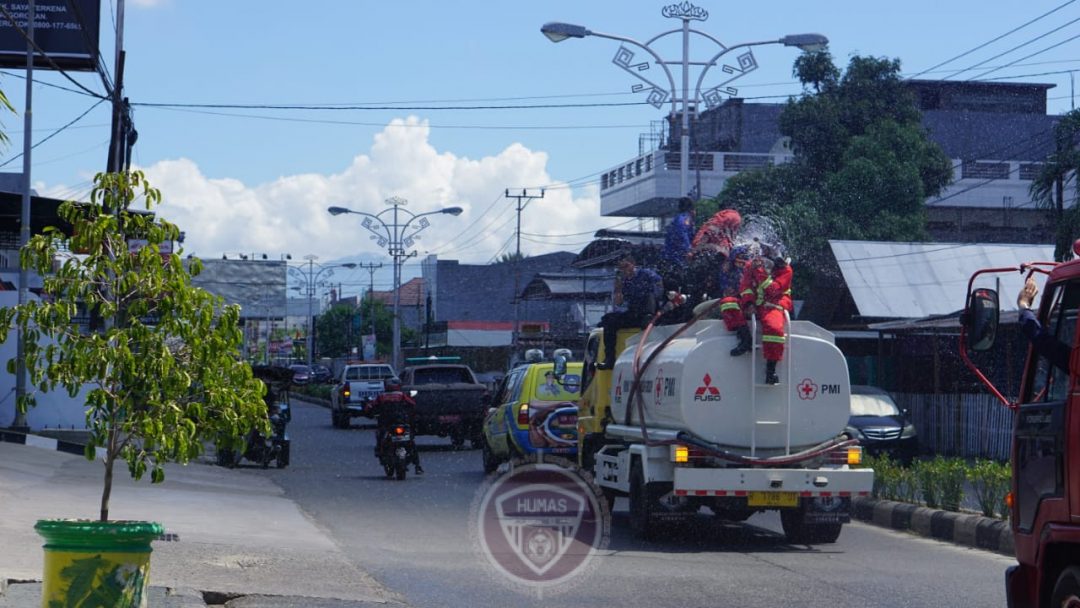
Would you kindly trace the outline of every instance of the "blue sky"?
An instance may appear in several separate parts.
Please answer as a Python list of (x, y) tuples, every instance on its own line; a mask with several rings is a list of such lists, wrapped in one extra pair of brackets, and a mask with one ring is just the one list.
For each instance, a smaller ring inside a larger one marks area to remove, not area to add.
[[(187, 231), (186, 250), (206, 258), (238, 253), (316, 255), (324, 262), (347, 258), (386, 262), (381, 250), (366, 238), (357, 216), (330, 217), (324, 209), (332, 204), (377, 213), (388, 196), (403, 196), (417, 213), (457, 204), (466, 210), (460, 217), (436, 216), (418, 244), (417, 252), (481, 264), (512, 247), (512, 203), (500, 196), (505, 188), (548, 186), (547, 198), (530, 204), (523, 215), (524, 253), (579, 249), (589, 238), (580, 234), (627, 220), (600, 217), (596, 174), (638, 154), (638, 137), (664, 114), (648, 105), (480, 110), (404, 109), (451, 105), (613, 104), (644, 100), (629, 90), (634, 81), (610, 62), (619, 44), (595, 37), (552, 44), (538, 30), (545, 21), (566, 21), (644, 41), (680, 24), (661, 15), (662, 2), (568, 1), (525, 2), (313, 0), (306, 2), (238, 0), (126, 0), (126, 93), (134, 104), (139, 139), (133, 157), (165, 195), (159, 212)], [(694, 25), (729, 45), (805, 32), (825, 33), (839, 65), (854, 53), (899, 58), (909, 76), (964, 53), (1067, 2), (1063, 1), (942, 0), (732, 3), (701, 0), (695, 4), (709, 11), (709, 20)], [(94, 173), (104, 168), (109, 117), (105, 103), (34, 151), (33, 180), (39, 191), (59, 197), (85, 196)], [(1015, 61), (1080, 34), (1080, 2), (1072, 2), (1055, 13), (923, 77), (962, 79)], [(759, 68), (738, 81), (739, 96), (777, 102), (801, 89), (790, 75), (798, 50), (774, 45), (755, 50)], [(34, 141), (40, 140), (90, 107), (95, 99), (39, 84), (34, 88)], [(993, 72), (987, 78), (1080, 69), (1080, 38)], [(20, 112), (1, 119), (12, 141), (0, 163), (22, 150), (23, 71), (0, 75), (0, 85)], [(380, 105), (397, 109), (320, 111), (236, 109), (168, 109), (139, 105), (154, 103), (285, 105)], [(1052, 83), (1050, 111), (1058, 114), (1072, 107), (1068, 72), (1011, 80)], [(102, 0), (102, 52), (112, 72), (114, 0)], [(695, 60), (710, 57), (717, 48), (697, 38), (690, 49)], [(93, 91), (103, 91), (98, 75), (78, 72), (72, 76)], [(36, 81), (73, 88), (60, 74), (38, 71)], [(367, 283), (367, 273), (334, 277), (356, 288)], [(679, 47), (659, 42), (655, 47), (665, 59), (677, 59)], [(389, 286), (390, 273), (376, 277), (376, 288)], [(951, 74), (987, 60), (982, 70)], [(1063, 25), (1059, 31), (1005, 53)], [(19, 171), (20, 160), (0, 170)]]

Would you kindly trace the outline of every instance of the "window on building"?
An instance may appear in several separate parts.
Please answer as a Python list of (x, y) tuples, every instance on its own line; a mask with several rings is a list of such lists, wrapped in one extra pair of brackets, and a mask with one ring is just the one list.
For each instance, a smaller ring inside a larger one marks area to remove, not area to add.
[(1032, 181), (1037, 178), (1043, 167), (1043, 163), (1021, 163), (1019, 167), (1019, 179), (1023, 181)]
[(1010, 173), (1010, 167), (1008, 162), (964, 161), (961, 167), (961, 179), (980, 179), (1003, 180), (1009, 179)]

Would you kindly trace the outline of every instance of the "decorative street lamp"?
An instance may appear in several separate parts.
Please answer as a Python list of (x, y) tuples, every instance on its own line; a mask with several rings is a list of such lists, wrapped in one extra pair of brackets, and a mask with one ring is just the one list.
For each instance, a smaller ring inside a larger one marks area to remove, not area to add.
[[(357, 267), (357, 263), (346, 263), (331, 265), (322, 265), (315, 262), (318, 256), (308, 255), (303, 258), (307, 261), (307, 270), (305, 271), (302, 266), (289, 266), (289, 272), (295, 277), (306, 281), (306, 293), (308, 300), (308, 306), (306, 338), (306, 363), (310, 367), (312, 363), (313, 341), (313, 299), (319, 277), (325, 273), (327, 277), (332, 276), (334, 268), (347, 268), (352, 269)], [(317, 272), (314, 267), (318, 267)]]
[[(452, 207), (416, 214), (404, 209), (407, 200), (397, 197), (391, 197), (385, 201), (390, 206), (377, 214), (371, 214), (342, 207), (329, 207), (328, 212), (334, 216), (349, 213), (365, 216), (361, 225), (372, 233), (371, 239), (376, 241), (379, 246), (385, 248), (392, 259), (394, 273), (393, 280), (394, 290), (393, 313), (393, 365), (396, 370), (400, 369), (400, 319), (399, 315), (400, 295), (401, 267), (405, 259), (416, 255), (416, 251), (407, 251), (415, 245), (419, 233), (431, 224), (425, 216), (437, 214), (460, 215), (463, 211), (461, 207)], [(382, 217), (392, 211), (392, 222), (388, 223)], [(408, 217), (403, 223), (399, 223), (400, 214), (404, 214)], [(419, 219), (411, 233), (410, 228), (413, 221)]]
[[(664, 7), (661, 12), (664, 17), (682, 20), (682, 27), (661, 33), (643, 42), (622, 36), (592, 31), (581, 25), (555, 22), (544, 24), (540, 30), (551, 42), (559, 42), (571, 38), (598, 37), (622, 42), (612, 62), (643, 83), (633, 85), (632, 92), (648, 91), (647, 102), (659, 109), (670, 99), (672, 117), (679, 113), (677, 104), (681, 103), (680, 170), (680, 197), (688, 195), (689, 143), (689, 115), (692, 103), (696, 118), (700, 98), (710, 108), (718, 106), (723, 100), (723, 95), (734, 96), (738, 91), (729, 84), (759, 67), (750, 47), (773, 44), (797, 47), (810, 52), (822, 49), (829, 43), (824, 35), (811, 33), (785, 36), (779, 39), (744, 43), (726, 46), (710, 34), (690, 27), (690, 21), (705, 21), (709, 18), (706, 10), (685, 1)], [(723, 64), (722, 71), (729, 77), (702, 93), (701, 88), (705, 75), (722, 56), (736, 49), (748, 49), (736, 58), (736, 65)], [(664, 61), (654, 49), (653, 44), (664, 37), (682, 33), (682, 58), (677, 61)], [(707, 61), (692, 61), (690, 57), (691, 34), (699, 36), (714, 44), (720, 50)], [(668, 82), (664, 87), (642, 75), (651, 67), (649, 60), (635, 61), (635, 52), (624, 44), (634, 46), (648, 53), (664, 72)], [(696, 86), (691, 92), (690, 85), (690, 65), (701, 66)], [(669, 65), (681, 65), (681, 87), (677, 86)]]

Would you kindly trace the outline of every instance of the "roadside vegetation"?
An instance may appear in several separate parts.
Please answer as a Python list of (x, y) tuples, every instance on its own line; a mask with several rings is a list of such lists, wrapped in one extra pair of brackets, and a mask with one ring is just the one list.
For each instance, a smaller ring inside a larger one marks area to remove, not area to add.
[(909, 466), (905, 466), (886, 455), (866, 457), (864, 464), (875, 471), (873, 498), (925, 505), (931, 508), (957, 512), (961, 510), (965, 485), (970, 484), (975, 494), (980, 511), (984, 516), (1005, 519), (1008, 513), (1005, 503), (1005, 496), (1009, 489), (1011, 471), (1009, 463), (980, 459), (972, 463), (963, 459), (938, 457), (928, 460), (916, 460)]

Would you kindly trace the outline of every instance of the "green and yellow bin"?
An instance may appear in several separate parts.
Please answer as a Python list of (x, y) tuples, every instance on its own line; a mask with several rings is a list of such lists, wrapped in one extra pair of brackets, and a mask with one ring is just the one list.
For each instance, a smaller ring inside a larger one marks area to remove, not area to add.
[(135, 521), (39, 520), (34, 529), (45, 539), (42, 608), (76, 608), (84, 606), (106, 606), (120, 608), (143, 608), (147, 605), (145, 590), (147, 585), (152, 541), (161, 536), (163, 529), (159, 523)]

